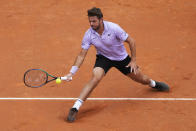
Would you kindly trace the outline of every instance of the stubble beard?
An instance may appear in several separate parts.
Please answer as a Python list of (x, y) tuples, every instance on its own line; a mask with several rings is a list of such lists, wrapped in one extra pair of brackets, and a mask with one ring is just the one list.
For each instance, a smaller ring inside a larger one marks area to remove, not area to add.
[(91, 27), (94, 29), (92, 30), (98, 31), (100, 28), (100, 24), (95, 28)]

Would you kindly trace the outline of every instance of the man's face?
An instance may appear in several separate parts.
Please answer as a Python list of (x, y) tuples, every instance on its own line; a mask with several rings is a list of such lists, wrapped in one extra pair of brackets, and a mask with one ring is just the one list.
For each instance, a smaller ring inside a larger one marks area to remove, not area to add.
[(99, 20), (97, 16), (90, 16), (88, 17), (90, 25), (94, 30), (98, 30), (100, 27), (101, 21), (102, 23), (102, 18), (100, 19)]

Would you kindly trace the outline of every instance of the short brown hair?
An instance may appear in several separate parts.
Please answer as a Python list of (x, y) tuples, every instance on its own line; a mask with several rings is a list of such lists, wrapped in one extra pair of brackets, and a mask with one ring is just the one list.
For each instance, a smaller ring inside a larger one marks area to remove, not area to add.
[(94, 7), (90, 9), (86, 12), (88, 12), (88, 16), (97, 16), (99, 19), (103, 17), (103, 15), (100, 8), (98, 8)]

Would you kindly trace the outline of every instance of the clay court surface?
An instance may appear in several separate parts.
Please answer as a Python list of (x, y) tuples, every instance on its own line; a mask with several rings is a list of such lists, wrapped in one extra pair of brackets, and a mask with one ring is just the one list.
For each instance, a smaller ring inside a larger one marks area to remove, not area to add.
[[(53, 82), (43, 87), (36, 89), (25, 87), (22, 80), (24, 72), (30, 68), (40, 68), (45, 70), (54, 75), (62, 76), (68, 73), (73, 63), (81, 48), (81, 41), (85, 32), (89, 27), (86, 10), (94, 6), (102, 8), (104, 19), (118, 24), (135, 39), (137, 48), (137, 63), (144, 72), (153, 79), (166, 82), (171, 86), (171, 91), (167, 93), (155, 91), (146, 86), (141, 85), (127, 78), (115, 69), (111, 69), (94, 91), (90, 97), (93, 98), (196, 98), (196, 90), (195, 86), (196, 74), (196, 22), (196, 0), (150, 0), (146, 1), (142, 0), (104, 0), (42, 0), (38, 1), (28, 0), (0, 0), (0, 42), (1, 46), (0, 51), (1, 74), (0, 79), (1, 84), (0, 89), (0, 98), (77, 98), (85, 83), (90, 79), (95, 59), (95, 48), (91, 47), (82, 66), (75, 76), (72, 82), (67, 82), (57, 85)], [(163, 100), (151, 101), (138, 100), (126, 101), (94, 101), (88, 100), (81, 108), (76, 122), (71, 124), (63, 121), (74, 102), (73, 100), (0, 100), (0, 127), (1, 131), (79, 131), (141, 131), (196, 131), (196, 101), (171, 101)], [(127, 50), (129, 49), (125, 43)]]

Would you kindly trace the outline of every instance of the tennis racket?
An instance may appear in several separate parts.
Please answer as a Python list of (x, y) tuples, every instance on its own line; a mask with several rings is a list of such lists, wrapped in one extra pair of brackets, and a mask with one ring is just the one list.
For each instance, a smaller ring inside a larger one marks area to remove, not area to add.
[(67, 77), (58, 77), (51, 75), (45, 71), (41, 69), (31, 69), (27, 70), (24, 74), (24, 83), (27, 87), (31, 87), (36, 88), (40, 87), (48, 83), (57, 79), (58, 78), (60, 78), (62, 80), (67, 80)]

